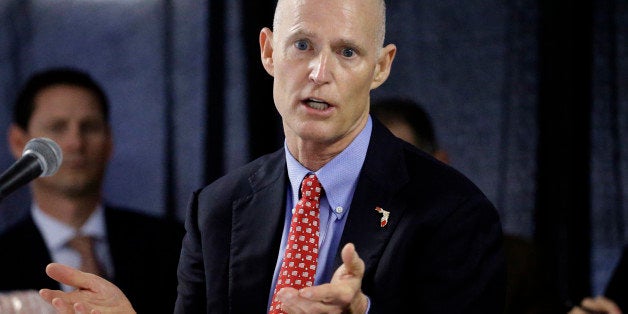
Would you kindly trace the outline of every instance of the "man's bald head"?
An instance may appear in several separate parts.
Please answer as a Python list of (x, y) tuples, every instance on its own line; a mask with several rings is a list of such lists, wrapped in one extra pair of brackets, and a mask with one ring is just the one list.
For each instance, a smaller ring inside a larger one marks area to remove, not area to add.
[[(375, 38), (378, 47), (383, 47), (385, 38), (386, 26), (386, 8), (384, 0), (361, 0), (366, 5), (372, 5), (374, 9), (373, 18), (378, 21), (377, 34)], [(281, 14), (293, 12), (292, 8), (300, 3), (308, 1), (321, 1), (319, 0), (278, 0), (275, 11), (273, 22), (273, 31), (276, 32), (278, 27), (280, 27), (281, 19)]]

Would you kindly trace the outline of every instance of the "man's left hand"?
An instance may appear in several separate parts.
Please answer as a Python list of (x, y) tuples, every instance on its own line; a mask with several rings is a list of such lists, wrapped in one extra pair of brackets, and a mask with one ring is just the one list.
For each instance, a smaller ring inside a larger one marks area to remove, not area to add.
[(330, 283), (312, 287), (307, 287), (300, 290), (289, 288), (285, 288), (278, 292), (277, 296), (281, 304), (282, 310), (289, 313), (365, 313), (368, 305), (367, 297), (361, 292), (361, 284), (365, 269), (364, 261), (358, 255), (353, 244), (349, 242), (342, 250), (341, 255), (343, 263), (335, 272)]

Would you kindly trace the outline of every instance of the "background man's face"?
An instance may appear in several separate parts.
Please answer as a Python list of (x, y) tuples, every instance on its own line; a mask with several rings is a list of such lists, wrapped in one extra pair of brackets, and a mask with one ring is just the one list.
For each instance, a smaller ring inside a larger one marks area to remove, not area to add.
[(28, 138), (41, 137), (49, 137), (60, 145), (63, 153), (63, 161), (59, 170), (55, 175), (35, 180), (34, 184), (61, 193), (69, 195), (80, 195), (86, 193), (98, 193), (100, 189), (107, 163), (111, 155), (112, 145), (109, 128), (101, 111), (97, 98), (89, 91), (83, 88), (69, 85), (54, 85), (41, 91), (34, 99), (34, 110), (28, 125), (28, 131), (23, 135)]

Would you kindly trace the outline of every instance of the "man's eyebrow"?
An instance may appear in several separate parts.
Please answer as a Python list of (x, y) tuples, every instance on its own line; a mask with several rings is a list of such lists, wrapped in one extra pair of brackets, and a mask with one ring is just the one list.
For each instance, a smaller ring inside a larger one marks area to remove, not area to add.
[(287, 38), (291, 41), (297, 38), (311, 38), (316, 37), (314, 33), (295, 27), (294, 32), (291, 33)]
[(354, 40), (345, 38), (342, 38), (337, 40), (332, 43), (334, 47), (339, 48), (350, 48), (354, 50), (359, 55), (367, 55), (370, 53), (366, 46), (360, 44)]
[(354, 40), (348, 39), (343, 39), (345, 38), (334, 41), (334, 44), (342, 46), (353, 47), (357, 49), (363, 50), (361, 45), (360, 45), (356, 42)]
[[(304, 38), (313, 38), (317, 37), (315, 33), (300, 29), (296, 30), (287, 37), (289, 43), (297, 39)], [(332, 41), (335, 46), (352, 47), (362, 51), (365, 48), (352, 39), (344, 38)]]

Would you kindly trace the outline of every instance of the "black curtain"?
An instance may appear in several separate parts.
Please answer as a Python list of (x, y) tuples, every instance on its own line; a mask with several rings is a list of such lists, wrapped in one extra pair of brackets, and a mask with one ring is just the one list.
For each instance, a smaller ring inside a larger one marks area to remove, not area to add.
[(244, 20), (244, 37), (248, 59), (253, 61), (247, 70), (249, 97), (249, 113), (250, 140), (249, 145), (251, 157), (255, 158), (278, 149), (283, 144), (283, 134), (280, 116), (274, 107), (273, 94), (273, 81), (271, 76), (266, 73), (260, 62), (259, 33), (262, 27), (272, 27), (275, 2), (274, 0), (247, 1), (243, 8)]
[[(241, 17), (242, 26), (241, 31), (242, 42), (245, 51), (244, 56), (248, 61), (248, 65), (245, 71), (246, 105), (249, 131), (247, 152), (250, 160), (280, 148), (283, 143), (283, 134), (280, 117), (274, 107), (272, 92), (272, 77), (267, 74), (261, 65), (258, 38), (260, 30), (264, 27), (272, 27), (275, 0), (261, 0), (241, 3), (239, 8), (241, 12), (237, 12)], [(223, 78), (226, 73), (225, 63), (230, 57), (225, 52), (224, 46), (215, 45), (208, 52), (209, 57), (208, 72), (208, 111), (206, 151), (207, 160), (205, 173), (207, 182), (211, 182), (221, 176), (227, 171), (224, 160), (230, 157), (224, 152), (225, 121), (225, 87)], [(209, 43), (216, 43), (224, 42), (226, 20), (225, 15), (227, 0), (209, 1)]]
[[(224, 129), (224, 112), (223, 107), (225, 102), (224, 87), (224, 80), (220, 78), (225, 76), (225, 53), (224, 49), (218, 49), (219, 45), (208, 50), (207, 81), (207, 121), (206, 125), (207, 131), (207, 135), (205, 143), (205, 183), (212, 182), (224, 173), (223, 151)], [(221, 0), (209, 1), (208, 28), (208, 48), (212, 42), (220, 43), (224, 41), (224, 25), (225, 21), (224, 6), (225, 1)]]
[(564, 304), (578, 303), (584, 297), (590, 295), (590, 245), (590, 166), (590, 133), (592, 41), (592, 1), (539, 1), (540, 15), (540, 48), (538, 117), (539, 121), (538, 161), (536, 223), (536, 239), (539, 244), (542, 258), (551, 276), (551, 283)]

